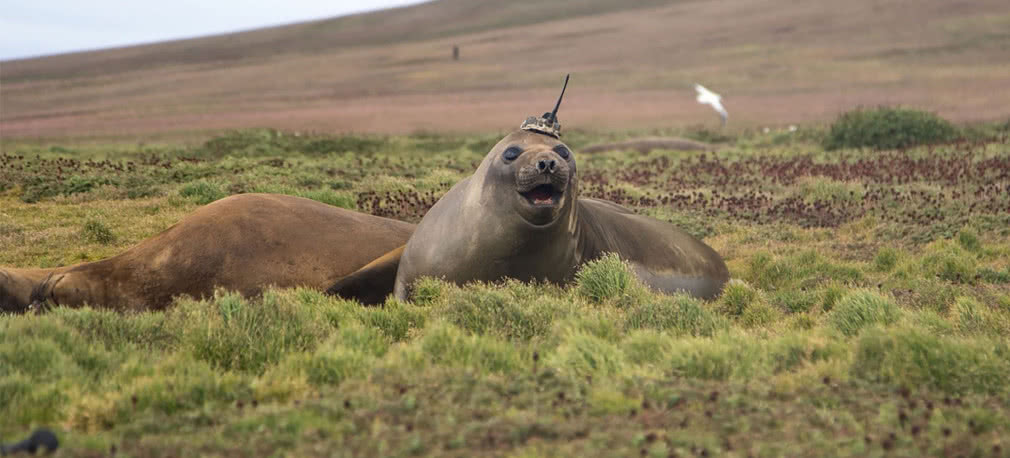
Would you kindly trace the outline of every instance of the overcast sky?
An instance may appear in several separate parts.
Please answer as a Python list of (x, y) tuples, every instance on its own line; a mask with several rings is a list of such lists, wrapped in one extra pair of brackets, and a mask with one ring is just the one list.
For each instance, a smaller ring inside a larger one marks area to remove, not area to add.
[(421, 2), (421, 0), (273, 0), (0, 0), (0, 60), (44, 55), (192, 37), (337, 16)]

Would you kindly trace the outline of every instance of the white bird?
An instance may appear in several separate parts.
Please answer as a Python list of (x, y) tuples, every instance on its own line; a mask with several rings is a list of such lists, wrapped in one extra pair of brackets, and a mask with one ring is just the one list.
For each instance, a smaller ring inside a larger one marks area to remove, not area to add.
[(728, 113), (721, 103), (721, 96), (696, 83), (695, 88), (698, 94), (697, 97), (697, 102), (701, 104), (706, 104), (712, 106), (719, 114), (721, 116), (723, 125), (726, 124), (728, 117)]

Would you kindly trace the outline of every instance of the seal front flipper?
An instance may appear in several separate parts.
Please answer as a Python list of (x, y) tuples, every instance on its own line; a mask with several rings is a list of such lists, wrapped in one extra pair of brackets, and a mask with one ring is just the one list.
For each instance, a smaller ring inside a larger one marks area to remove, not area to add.
[(355, 299), (366, 305), (374, 305), (383, 303), (388, 295), (392, 293), (402, 253), (406, 244), (391, 251), (371, 262), (354, 272), (340, 279), (336, 283), (326, 290), (326, 294), (333, 295), (348, 299)]

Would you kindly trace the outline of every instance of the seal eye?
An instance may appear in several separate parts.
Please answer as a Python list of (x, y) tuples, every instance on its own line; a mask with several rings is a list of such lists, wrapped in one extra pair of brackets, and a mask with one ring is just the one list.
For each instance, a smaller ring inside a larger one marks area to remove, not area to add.
[(503, 158), (507, 161), (511, 161), (516, 159), (520, 155), (522, 151), (519, 147), (515, 146), (511, 146), (503, 152)]
[(553, 148), (553, 149), (561, 158), (566, 160), (568, 159), (570, 155), (570, 151), (569, 150), (566, 146), (562, 145), (558, 145)]

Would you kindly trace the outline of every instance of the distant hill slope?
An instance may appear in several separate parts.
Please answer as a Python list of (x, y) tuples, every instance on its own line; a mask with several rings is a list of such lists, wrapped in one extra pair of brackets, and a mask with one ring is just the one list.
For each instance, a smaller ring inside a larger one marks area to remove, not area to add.
[(528, 25), (560, 19), (600, 14), (625, 9), (642, 8), (671, 3), (675, 0), (653, 0), (626, 2), (607, 0), (559, 0), (545, 1), (523, 0), (442, 0), (405, 7), (243, 32), (145, 45), (67, 54), (42, 58), (14, 60), (3, 63), (3, 79), (12, 82), (33, 79), (60, 78), (102, 75), (169, 65), (211, 63), (217, 64), (289, 54), (310, 54), (331, 52), (352, 47), (391, 44), (464, 34), (520, 25)]
[[(633, 2), (614, 0), (578, 0), (542, 1), (442, 0), (403, 8), (217, 36), (0, 63), (0, 133), (6, 138), (45, 136), (135, 136), (253, 126), (336, 131), (503, 130), (550, 105), (564, 72), (573, 72), (571, 91), (561, 114), (566, 126), (623, 128), (632, 125), (663, 126), (718, 122), (713, 112), (693, 102), (692, 84), (697, 81), (724, 95), (732, 126), (826, 120), (852, 106), (902, 103), (930, 109), (957, 120), (1005, 118), (1010, 112), (1010, 13), (1003, 0), (798, 1), (794, 0), (657, 0)], [(454, 44), (461, 46), (462, 60), (452, 62), (449, 51)]]

